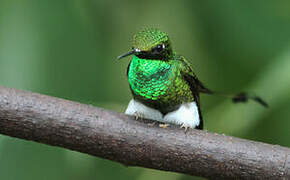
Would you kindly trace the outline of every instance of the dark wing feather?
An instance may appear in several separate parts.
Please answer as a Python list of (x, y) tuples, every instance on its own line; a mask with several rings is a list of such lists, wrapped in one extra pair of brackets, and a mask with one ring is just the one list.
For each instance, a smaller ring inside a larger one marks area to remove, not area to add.
[(200, 122), (199, 126), (195, 127), (198, 129), (201, 129), (202, 131), (203, 127), (203, 120), (200, 106), (199, 93), (198, 88), (198, 84), (196, 84), (193, 76), (186, 74), (182, 72), (181, 73), (181, 74), (183, 78), (188, 84), (190, 87), (191, 91), (193, 95), (198, 108), (199, 118), (200, 118)]
[(215, 93), (211, 90), (205, 87), (203, 84), (197, 77), (194, 73), (190, 65), (183, 56), (176, 55), (176, 59), (180, 61), (182, 65), (182, 73), (187, 76), (187, 81), (191, 83), (195, 87), (195, 91), (201, 93), (211, 94)]
[(196, 76), (192, 76), (191, 79), (192, 82), (193, 80), (196, 85), (197, 89), (198, 92), (203, 93), (209, 94), (213, 94), (213, 91), (212, 91), (204, 86), (201, 81), (200, 82)]
[(181, 63), (181, 75), (186, 82), (187, 82), (194, 97), (195, 101), (197, 105), (200, 118), (200, 123), (198, 127), (197, 125), (197, 129), (203, 129), (203, 121), (202, 114), (201, 110), (200, 103), (199, 93), (206, 93), (211, 94), (212, 92), (212, 91), (206, 88), (198, 79), (191, 68), (190, 64), (189, 64), (183, 56), (176, 55), (176, 57), (175, 59), (180, 61)]
[(234, 103), (247, 102), (248, 100), (252, 100), (267, 108), (269, 106), (268, 105), (263, 99), (258, 96), (244, 92), (243, 92), (236, 94), (229, 94), (213, 91), (207, 88), (203, 85), (201, 81), (199, 81), (195, 74), (193, 72), (191, 68), (189, 63), (181, 56), (177, 56), (179, 57), (177, 59), (182, 62), (182, 68), (183, 74), (187, 74), (185, 75), (189, 77), (184, 78), (188, 80), (185, 80), (190, 84), (191, 88), (194, 88), (195, 93), (202, 93), (219, 95), (224, 97), (231, 98)]
[(131, 62), (132, 61), (130, 61), (127, 67), (126, 74), (128, 78), (128, 76), (129, 70)]

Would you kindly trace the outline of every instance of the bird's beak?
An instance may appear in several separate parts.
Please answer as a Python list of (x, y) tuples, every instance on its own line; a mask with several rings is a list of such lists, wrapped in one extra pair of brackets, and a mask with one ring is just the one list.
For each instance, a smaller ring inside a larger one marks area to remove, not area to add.
[(126, 53), (117, 57), (117, 60), (119, 60), (123, 58), (134, 54), (139, 54), (137, 53), (142, 52), (138, 49), (133, 49), (133, 50)]

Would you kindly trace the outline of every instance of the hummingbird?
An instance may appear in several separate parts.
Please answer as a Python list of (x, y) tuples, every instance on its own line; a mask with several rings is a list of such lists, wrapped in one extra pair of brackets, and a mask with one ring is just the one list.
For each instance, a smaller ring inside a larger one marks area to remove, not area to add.
[[(131, 55), (133, 56), (127, 68), (127, 75), (130, 89), (133, 96), (128, 105), (125, 114), (154, 120), (162, 123), (179, 125), (185, 129), (190, 128), (203, 129), (203, 121), (200, 103), (200, 93), (211, 94), (218, 94), (218, 93), (207, 88), (203, 84), (196, 76), (189, 62), (181, 55), (173, 51), (172, 44), (167, 33), (155, 28), (147, 28), (133, 35), (132, 50), (116, 58), (119, 60)], [(251, 96), (247, 93), (242, 92), (235, 95), (226, 95), (224, 96), (232, 98), (233, 102), (245, 102), (249, 99), (253, 99), (262, 105), (266, 107), (268, 106), (262, 99), (256, 96)]]

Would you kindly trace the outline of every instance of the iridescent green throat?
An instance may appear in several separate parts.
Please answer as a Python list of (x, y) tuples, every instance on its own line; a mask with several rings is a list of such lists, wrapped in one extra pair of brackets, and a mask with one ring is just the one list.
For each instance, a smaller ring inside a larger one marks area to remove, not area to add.
[(193, 97), (188, 85), (182, 78), (179, 70), (181, 65), (179, 61), (173, 60), (166, 61), (158, 60), (141, 59), (134, 55), (128, 70), (128, 79), (130, 87), (135, 99), (139, 101), (143, 102), (150, 106), (159, 110), (164, 113), (171, 111), (184, 102), (193, 101)]

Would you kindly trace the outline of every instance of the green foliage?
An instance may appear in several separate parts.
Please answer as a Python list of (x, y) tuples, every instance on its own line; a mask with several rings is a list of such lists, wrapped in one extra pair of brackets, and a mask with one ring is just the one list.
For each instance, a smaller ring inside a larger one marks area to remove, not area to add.
[[(1, 0), (0, 8), (0, 85), (13, 87), (98, 105), (123, 112), (131, 97), (126, 76), (127, 61), (117, 62), (116, 57), (130, 49), (132, 35), (145, 27), (157, 27), (169, 34), (174, 49), (186, 57), (193, 65), (194, 70), (201, 81), (210, 88), (220, 91), (233, 92), (252, 91), (263, 97), (270, 105), (270, 109), (265, 109), (253, 103), (234, 105), (229, 100), (203, 95), (201, 100), (205, 124), (207, 130), (290, 147), (289, 134), (290, 82), (289, 78), (290, 64), (290, 26), (289, 1), (109, 1), (102, 0), (98, 1), (69, 1)], [(12, 138), (0, 135), (0, 179), (10, 180), (19, 179), (27, 180), (36, 179), (143, 179), (194, 179), (194, 177), (140, 168), (128, 168), (113, 162), (58, 148)]]

